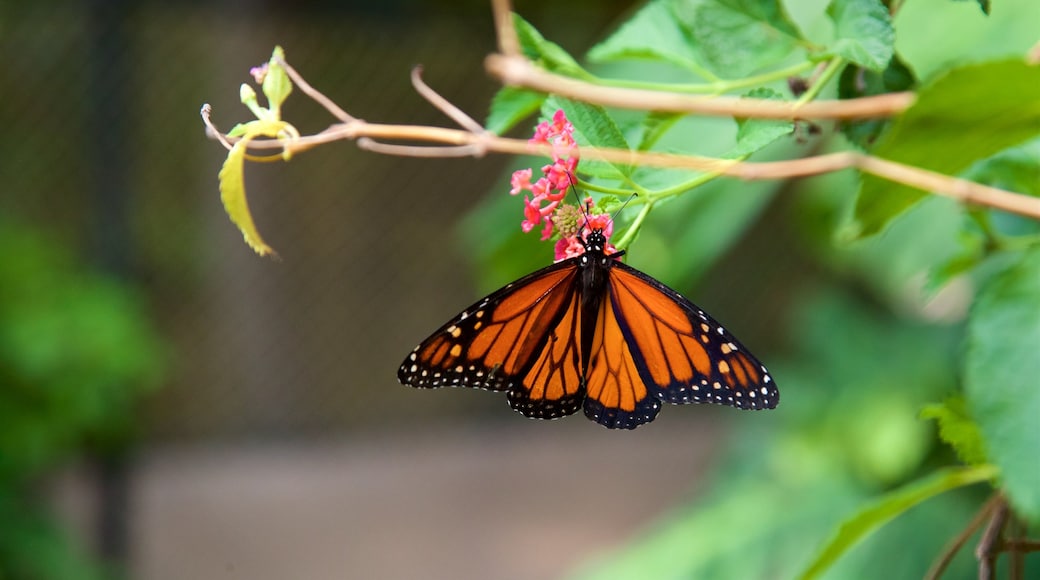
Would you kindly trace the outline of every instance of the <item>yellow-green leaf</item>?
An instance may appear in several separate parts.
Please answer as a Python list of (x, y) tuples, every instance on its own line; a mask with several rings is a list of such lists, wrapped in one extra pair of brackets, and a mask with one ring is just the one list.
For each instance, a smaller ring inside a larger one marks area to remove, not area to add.
[(276, 254), (274, 250), (264, 242), (256, 228), (247, 203), (244, 180), (244, 162), (246, 150), (250, 137), (245, 137), (232, 147), (218, 175), (221, 200), (229, 217), (242, 233), (245, 241), (256, 253), (262, 256)]

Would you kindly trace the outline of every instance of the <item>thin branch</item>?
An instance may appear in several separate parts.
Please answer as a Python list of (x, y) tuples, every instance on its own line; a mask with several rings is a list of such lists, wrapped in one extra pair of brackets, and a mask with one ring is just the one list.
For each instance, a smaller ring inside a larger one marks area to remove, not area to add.
[(484, 128), (475, 120), (427, 85), (421, 78), (422, 66), (417, 66), (412, 69), (411, 76), (412, 84), (416, 91), (435, 107), (462, 127), (470, 132), (479, 134), (485, 132)]
[(317, 102), (324, 108), (334, 117), (343, 123), (347, 123), (358, 120), (347, 113), (334, 102), (312, 86), (290, 65), (283, 59), (278, 59), (278, 63), (283, 67), (294, 84), (305, 94)]
[(212, 108), (210, 104), (205, 103), (200, 110), (200, 114), (203, 120), (207, 130), (206, 132), (209, 137), (217, 139), (229, 152), (233, 146), (227, 139), (224, 134), (217, 129), (211, 120), (211, 116)]
[(924, 580), (938, 580), (945, 571), (949, 564), (967, 541), (991, 514), (1001, 500), (1001, 495), (997, 492), (989, 498), (978, 511), (964, 529), (945, 546), (938, 559), (934, 562), (924, 576)]
[(834, 119), (861, 119), (893, 116), (900, 113), (910, 106), (916, 98), (913, 93), (901, 92), (837, 101), (815, 101), (802, 104), (770, 100), (720, 96), (699, 96), (679, 94), (674, 92), (604, 86), (544, 71), (522, 56), (507, 56), (503, 54), (492, 54), (485, 59), (485, 68), (505, 85), (516, 86), (605, 106), (630, 109), (758, 118), (789, 119), (827, 118)]
[(504, 55), (511, 56), (521, 56), (520, 44), (513, 26), (512, 10), (510, 0), (492, 0), (492, 8), (498, 42), (499, 52)]
[(476, 145), (445, 146), (441, 147), (397, 145), (382, 143), (367, 137), (359, 137), (356, 142), (357, 146), (361, 149), (381, 154), (420, 158), (447, 158), (478, 157), (482, 155), (482, 148)]
[(1035, 552), (1040, 551), (1040, 540), (1020, 539), (1016, 539), (1012, 540), (1005, 540), (1004, 545), (1005, 550), (1010, 551), (1015, 550), (1013, 551), (1024, 553)]
[(975, 551), (976, 557), (979, 563), (978, 574), (980, 580), (994, 580), (996, 571), (996, 560), (1001, 547), (1001, 536), (1009, 513), (1006, 500), (1001, 496), (982, 535)]

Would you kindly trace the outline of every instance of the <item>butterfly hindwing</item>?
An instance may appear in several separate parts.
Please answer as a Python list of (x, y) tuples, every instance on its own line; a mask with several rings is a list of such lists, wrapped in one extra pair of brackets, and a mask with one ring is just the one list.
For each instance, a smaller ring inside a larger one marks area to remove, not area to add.
[(580, 346), (575, 342), (575, 325), (580, 323), (575, 285), (578, 278), (578, 270), (573, 259), (550, 266), (524, 277), (477, 302), (446, 324), (415, 348), (399, 369), (398, 378), (402, 383), (422, 388), (435, 388), (445, 386), (464, 386), (508, 392), (509, 404), (527, 417), (552, 418), (574, 413), (581, 405), (584, 395), (580, 374), (581, 364)]
[(584, 405), (584, 412), (588, 418), (609, 428), (632, 429), (653, 420), (659, 412), (661, 405), (659, 399), (649, 392), (645, 381), (641, 378), (630, 343), (625, 337), (613, 307), (608, 300), (601, 300), (590, 351), (587, 387), (587, 398)]
[(779, 393), (767, 370), (721, 325), (677, 292), (634, 268), (617, 262), (611, 269), (609, 280), (609, 301), (612, 313), (632, 354), (632, 361), (648, 393), (661, 401), (675, 404), (688, 403), (714, 403), (745, 409), (774, 408), (778, 402)]

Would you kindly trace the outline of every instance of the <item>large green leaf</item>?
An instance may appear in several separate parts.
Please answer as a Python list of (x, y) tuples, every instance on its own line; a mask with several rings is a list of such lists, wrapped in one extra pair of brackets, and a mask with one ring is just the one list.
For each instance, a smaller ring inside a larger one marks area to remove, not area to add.
[(1000, 467), (1005, 491), (1011, 503), (1021, 514), (1035, 523), (1040, 523), (1040, 386), (1040, 248), (1032, 248), (1016, 263), (992, 277), (980, 291), (970, 315), (964, 371), (966, 396), (972, 415), (979, 424), (986, 444), (988, 459)]
[(886, 7), (878, 0), (833, 0), (827, 9), (827, 13), (834, 23), (836, 38), (835, 43), (830, 47), (830, 51), (854, 63), (874, 71), (879, 72), (885, 69), (893, 55), (895, 33)]
[[(878, 157), (951, 175), (961, 172), (974, 162), (1040, 134), (1040, 68), (1017, 60), (969, 65), (953, 70), (920, 90), (915, 104), (898, 118), (873, 152)], [(849, 234), (857, 237), (878, 233), (892, 220), (927, 194), (918, 190), (865, 174), (855, 209), (855, 224)]]
[(624, 59), (643, 59), (669, 62), (685, 68), (700, 69), (698, 53), (690, 39), (684, 32), (677, 21), (673, 10), (674, 0), (654, 0), (648, 3), (633, 16), (622, 24), (612, 35), (592, 48), (588, 53), (589, 60), (596, 62), (606, 62)]
[(786, 58), (801, 39), (801, 35), (784, 10), (779, 0), (702, 0), (694, 2), (683, 2), (676, 6), (676, 14), (706, 58), (706, 65), (719, 75), (728, 78), (737, 78)]

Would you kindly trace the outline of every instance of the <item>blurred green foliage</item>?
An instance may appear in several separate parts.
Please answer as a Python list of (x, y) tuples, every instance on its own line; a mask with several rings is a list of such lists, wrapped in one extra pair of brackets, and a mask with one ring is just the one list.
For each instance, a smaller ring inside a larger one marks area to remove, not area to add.
[[(731, 447), (721, 451), (717, 470), (696, 501), (665, 517), (627, 548), (590, 563), (575, 575), (580, 578), (782, 578), (798, 576), (840, 578), (921, 577), (992, 491), (978, 481), (993, 480), (1022, 519), (1040, 524), (1037, 451), (1040, 447), (1039, 319), (1040, 307), (1040, 226), (1032, 220), (959, 204), (848, 170), (794, 183), (696, 179), (682, 172), (599, 164), (583, 175), (592, 191), (637, 190), (655, 205), (628, 254), (632, 264), (684, 291), (708, 272), (743, 269), (751, 274), (731, 276), (735, 298), (754, 297), (755, 303), (729, 304), (735, 311), (774, 312), (783, 348), (764, 356), (783, 394), (777, 411), (727, 417), (735, 432)], [(596, 83), (714, 93), (805, 96), (787, 86), (788, 78), (828, 62), (822, 95), (843, 99), (912, 89), (922, 96), (907, 112), (885, 121), (754, 126), (750, 135), (739, 119), (696, 119), (651, 112), (605, 110), (543, 95), (542, 115), (563, 107), (585, 144), (726, 157), (729, 151), (761, 162), (852, 148), (1033, 196), (1040, 187), (1039, 69), (1022, 61), (1037, 35), (1022, 15), (1040, 15), (1033, 0), (1009, 0), (982, 11), (976, 3), (928, 0), (903, 3), (893, 18), (879, 0), (823, 0), (805, 3), (657, 0), (649, 2), (588, 53), (588, 68), (518, 18), (523, 52), (548, 70)], [(462, 224), (461, 237), (475, 255), (484, 288), (491, 289), (548, 262), (551, 248), (519, 233), (520, 205), (504, 184)], [(493, 102), (489, 121), (499, 133), (536, 108), (537, 94), (506, 91)], [(951, 562), (945, 578), (975, 577), (971, 550), (963, 550)], [(1040, 556), (1029, 555), (1026, 569), (1040, 574)], [(618, 217), (621, 232), (635, 212)], [(540, 167), (541, 160), (525, 160), (518, 167)]]
[(0, 579), (68, 579), (101, 577), (103, 570), (75, 551), (46, 512), (37, 488), (49, 470), (88, 451), (101, 455), (120, 452), (132, 440), (136, 402), (159, 383), (163, 370), (163, 347), (149, 321), (144, 302), (125, 284), (92, 271), (76, 261), (76, 257), (35, 229), (6, 220), (0, 221), (0, 247), (4, 247), (4, 259), (0, 261), (0, 523)]

